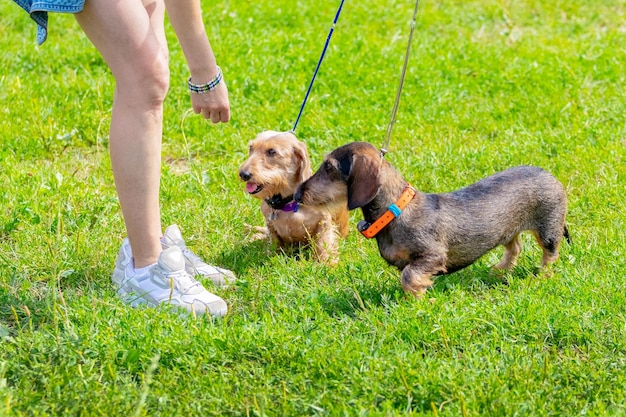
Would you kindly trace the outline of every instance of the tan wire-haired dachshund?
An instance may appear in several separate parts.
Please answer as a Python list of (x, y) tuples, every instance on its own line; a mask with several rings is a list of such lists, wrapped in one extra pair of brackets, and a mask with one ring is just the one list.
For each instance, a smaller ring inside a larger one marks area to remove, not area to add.
[(262, 200), (261, 210), (265, 218), (266, 228), (254, 227), (257, 232), (253, 240), (266, 235), (278, 249), (297, 247), (313, 244), (313, 252), (317, 260), (334, 264), (338, 261), (338, 236), (347, 237), (349, 213), (346, 207), (302, 207), (293, 198), (295, 191), (302, 182), (311, 176), (312, 172), (306, 145), (289, 132), (264, 131), (249, 143), (249, 157), (240, 167), (239, 176), (246, 184), (246, 190), (251, 196)]
[(495, 174), (457, 191), (438, 194), (426, 194), (412, 188), (372, 144), (361, 142), (355, 142), (337, 148), (326, 157), (317, 172), (300, 186), (294, 197), (306, 207), (347, 207), (351, 210), (361, 207), (364, 219), (358, 226), (362, 234), (376, 238), (381, 256), (390, 264), (401, 270), (401, 282), (404, 290), (420, 297), (432, 285), (434, 276), (453, 272), (470, 265), (486, 253), (502, 244), (505, 249), (501, 262), (494, 266), (498, 269), (508, 269), (513, 267), (521, 250), (519, 235), (522, 231), (531, 231), (543, 250), (542, 267), (557, 260), (560, 242), (564, 236), (569, 240), (569, 233), (565, 223), (567, 199), (563, 186), (553, 175), (538, 167), (523, 166), (512, 168)]

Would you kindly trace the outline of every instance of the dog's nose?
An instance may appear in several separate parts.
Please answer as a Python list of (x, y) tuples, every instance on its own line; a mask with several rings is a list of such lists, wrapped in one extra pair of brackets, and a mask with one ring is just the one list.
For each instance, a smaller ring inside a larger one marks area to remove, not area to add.
[(251, 179), (252, 175), (247, 171), (241, 170), (239, 173), (240, 178), (244, 181), (248, 181)]

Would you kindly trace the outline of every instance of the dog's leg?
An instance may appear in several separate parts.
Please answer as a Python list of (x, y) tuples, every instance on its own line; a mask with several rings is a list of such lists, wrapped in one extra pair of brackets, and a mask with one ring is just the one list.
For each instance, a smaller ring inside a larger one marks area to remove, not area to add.
[(533, 233), (537, 241), (541, 247), (543, 251), (542, 262), (542, 268), (544, 268), (548, 265), (554, 262), (558, 259), (558, 250), (560, 245), (561, 239), (561, 233), (553, 233), (552, 235), (544, 233), (541, 231), (534, 231)]
[(284, 248), (285, 244), (283, 240), (278, 234), (276, 230), (271, 224), (272, 223), (267, 223), (268, 233), (269, 231), (270, 241), (273, 246), (274, 246), (276, 251), (280, 251)]
[(248, 224), (244, 224), (245, 228), (252, 234), (249, 239), (250, 242), (254, 242), (258, 240), (270, 240), (270, 235), (269, 231), (267, 227), (257, 226), (253, 226)]
[(401, 283), (404, 290), (412, 294), (417, 298), (421, 298), (428, 288), (433, 285), (432, 277), (439, 273), (443, 273), (446, 271), (445, 262), (445, 256), (432, 256), (434, 257), (421, 258), (410, 263), (402, 270), (401, 279)]
[(320, 231), (316, 237), (314, 250), (316, 259), (321, 262), (329, 262), (330, 265), (336, 265), (338, 261), (338, 247), (336, 226), (330, 221), (324, 221), (321, 225)]
[(510, 269), (515, 266), (518, 257), (522, 249), (522, 245), (519, 239), (519, 235), (515, 235), (509, 242), (504, 245), (505, 250), (503, 256), (502, 260), (493, 268), (500, 270), (505, 270)]

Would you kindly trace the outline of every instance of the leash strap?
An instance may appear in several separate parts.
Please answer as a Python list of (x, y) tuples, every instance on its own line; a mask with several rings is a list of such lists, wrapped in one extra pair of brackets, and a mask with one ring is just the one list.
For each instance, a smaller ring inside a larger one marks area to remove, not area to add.
[(416, 193), (415, 189), (408, 183), (403, 193), (397, 201), (389, 206), (387, 211), (373, 223), (371, 224), (363, 220), (359, 222), (357, 226), (362, 235), (368, 238), (373, 238), (385, 227), (393, 220), (401, 214), (408, 204), (414, 197)]
[(389, 124), (386, 133), (386, 138), (382, 148), (381, 149), (381, 158), (383, 158), (388, 151), (392, 132), (396, 119), (396, 117), (405, 78), (413, 35), (416, 24), (417, 13), (419, 6), (419, 0), (416, 0), (415, 6), (412, 19), (409, 37), (406, 50), (402, 71), (399, 85), (395, 100), (394, 106), (391, 113), (390, 123)]
[(309, 85), (304, 99), (293, 127), (290, 132), (294, 134), (298, 124), (311, 91), (314, 82), (326, 52), (336, 25), (344, 3), (344, 0), (341, 0), (341, 2), (335, 16), (333, 23), (331, 27), (328, 35), (321, 55)]

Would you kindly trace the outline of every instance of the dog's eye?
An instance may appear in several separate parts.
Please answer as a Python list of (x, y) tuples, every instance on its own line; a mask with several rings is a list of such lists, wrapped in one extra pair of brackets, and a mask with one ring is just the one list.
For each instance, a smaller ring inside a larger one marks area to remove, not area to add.
[(334, 167), (330, 161), (325, 161), (323, 165), (323, 169), (327, 172), (328, 172), (332, 171)]
[(266, 154), (271, 157), (276, 155), (276, 153), (277, 153), (275, 149), (271, 148), (266, 151)]
[(254, 150), (255, 149), (251, 146), (249, 146), (249, 154), (252, 154)]

